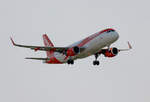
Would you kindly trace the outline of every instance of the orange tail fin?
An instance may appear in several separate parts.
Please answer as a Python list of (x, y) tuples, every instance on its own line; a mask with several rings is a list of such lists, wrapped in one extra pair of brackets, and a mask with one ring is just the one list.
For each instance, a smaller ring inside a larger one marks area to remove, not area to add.
[[(47, 47), (54, 47), (53, 43), (52, 43), (46, 34), (44, 34), (43, 37), (44, 45)], [(46, 51), (47, 55), (47, 57), (50, 57), (53, 52), (54, 51)]]

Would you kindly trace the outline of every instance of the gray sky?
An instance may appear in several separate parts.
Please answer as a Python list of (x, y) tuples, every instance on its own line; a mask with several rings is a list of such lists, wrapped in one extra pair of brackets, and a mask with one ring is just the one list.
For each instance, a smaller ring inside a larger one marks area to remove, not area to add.
[[(13, 0), (0, 0), (0, 35), (1, 33), (0, 42), (1, 47), (0, 60), (0, 101), (3, 102), (74, 102), (150, 102), (150, 67), (149, 60), (150, 56), (148, 52), (150, 51), (149, 42), (150, 16), (149, 9), (150, 11), (149, 0), (76, 0)], [(63, 65), (52, 65), (44, 64), (39, 61), (25, 60), (24, 57), (46, 57), (45, 52), (36, 52), (26, 49), (13, 47), (9, 39), (11, 35), (17, 43), (33, 45), (43, 45), (42, 34), (46, 32), (52, 41), (56, 46), (66, 46), (85, 37), (108, 27), (111, 27), (116, 29), (120, 35), (120, 39), (113, 45), (119, 48), (127, 48), (126, 42), (130, 41), (133, 47), (132, 51), (119, 53), (118, 56), (110, 59), (103, 57), (99, 58), (101, 65), (97, 67), (93, 66), (92, 63), (94, 59), (94, 56), (81, 60), (77, 60), (73, 66)]]

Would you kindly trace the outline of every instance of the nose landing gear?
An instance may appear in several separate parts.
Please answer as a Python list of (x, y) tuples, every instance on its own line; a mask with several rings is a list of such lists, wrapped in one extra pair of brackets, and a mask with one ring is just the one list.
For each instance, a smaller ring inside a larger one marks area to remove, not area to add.
[(97, 59), (99, 55), (97, 52), (95, 55), (95, 60), (93, 61), (93, 65), (97, 65), (97, 67), (100, 63)]

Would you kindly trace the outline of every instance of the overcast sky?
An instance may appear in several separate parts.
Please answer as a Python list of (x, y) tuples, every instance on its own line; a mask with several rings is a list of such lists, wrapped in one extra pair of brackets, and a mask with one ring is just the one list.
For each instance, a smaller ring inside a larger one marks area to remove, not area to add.
[[(1, 48), (0, 59), (0, 101), (3, 102), (150, 102), (150, 53), (149, 55), (150, 48), (149, 44), (150, 42), (149, 38), (150, 22), (150, 11), (149, 0), (0, 0), (0, 44)], [(71, 66), (66, 64), (62, 65), (52, 65), (44, 64), (40, 61), (28, 60), (23, 59), (26, 57), (46, 57), (46, 52), (35, 52), (28, 49), (13, 47), (9, 38), (11, 35), (17, 43), (31, 45), (43, 45), (42, 34), (47, 33), (55, 46), (66, 46), (72, 43), (108, 27), (114, 28), (119, 33), (120, 37), (116, 43), (111, 45), (120, 48), (126, 48), (128, 47), (126, 43), (129, 40), (133, 47), (132, 51), (126, 52), (122, 52), (117, 56), (113, 58), (105, 58), (102, 56), (99, 58), (101, 65), (97, 67), (92, 65), (94, 58), (94, 56), (81, 60), (75, 61), (75, 65)]]

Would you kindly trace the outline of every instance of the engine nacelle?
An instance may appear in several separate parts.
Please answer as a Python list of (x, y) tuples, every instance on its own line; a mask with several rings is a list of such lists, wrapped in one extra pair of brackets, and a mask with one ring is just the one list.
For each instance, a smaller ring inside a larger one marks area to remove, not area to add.
[(114, 48), (110, 48), (110, 52), (109, 50), (107, 50), (103, 53), (105, 57), (113, 57), (117, 55), (119, 51), (117, 48), (113, 47)]
[(73, 47), (73, 52), (74, 50), (75, 54), (78, 54), (80, 52), (80, 48), (78, 46), (74, 46), (76, 47)]
[(80, 53), (80, 48), (77, 46), (74, 47), (69, 49), (68, 49), (66, 53), (68, 57), (69, 56), (74, 56), (79, 53)]

